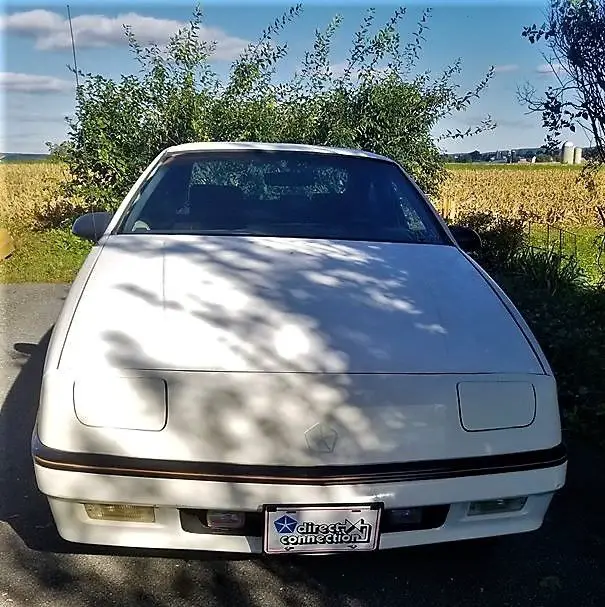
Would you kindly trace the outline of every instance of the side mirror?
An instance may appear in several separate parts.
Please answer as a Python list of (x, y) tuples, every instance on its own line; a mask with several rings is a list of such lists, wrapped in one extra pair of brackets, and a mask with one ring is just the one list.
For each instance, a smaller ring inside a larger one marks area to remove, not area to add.
[(81, 216), (77, 218), (72, 227), (72, 233), (77, 236), (96, 243), (101, 237), (107, 228), (113, 216), (113, 213), (105, 212), (93, 212)]
[(455, 225), (449, 227), (451, 233), (458, 244), (465, 252), (473, 252), (479, 250), (482, 246), (482, 242), (478, 233), (473, 229), (463, 226)]

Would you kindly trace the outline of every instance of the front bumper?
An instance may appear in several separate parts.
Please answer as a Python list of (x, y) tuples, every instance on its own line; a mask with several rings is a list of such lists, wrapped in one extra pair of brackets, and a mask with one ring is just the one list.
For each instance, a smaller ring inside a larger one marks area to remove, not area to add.
[[(236, 477), (198, 478), (156, 469), (156, 475), (147, 470), (125, 467), (122, 461), (112, 469), (105, 467), (94, 468), (89, 454), (84, 459), (87, 464), (67, 463), (65, 454), (46, 449), (35, 437), (33, 450), (35, 474), (39, 488), (47, 497), (60, 535), (66, 540), (81, 543), (145, 548), (235, 552), (262, 552), (261, 534), (241, 535), (196, 532), (184, 524), (183, 513), (194, 510), (231, 510), (259, 513), (265, 504), (346, 505), (380, 502), (387, 509), (439, 506), (445, 507), (444, 518), (430, 528), (383, 532), (380, 537), (379, 549), (383, 549), (519, 533), (534, 530), (540, 527), (555, 491), (564, 485), (566, 473), (566, 457), (562, 448), (554, 448), (552, 460), (536, 463), (534, 454), (527, 454), (526, 461), (534, 461), (531, 465), (518, 465), (503, 469), (500, 459), (495, 467), (459, 466), (459, 471), (445, 475), (445, 466), (418, 466), (416, 472), (406, 463), (406, 478), (379, 474), (371, 480), (353, 482), (350, 477), (282, 479), (258, 478), (254, 481)], [(155, 507), (155, 523), (134, 523), (91, 520), (86, 514), (83, 503), (131, 504)], [(469, 502), (528, 495), (526, 505), (518, 512), (473, 516), (467, 515)]]

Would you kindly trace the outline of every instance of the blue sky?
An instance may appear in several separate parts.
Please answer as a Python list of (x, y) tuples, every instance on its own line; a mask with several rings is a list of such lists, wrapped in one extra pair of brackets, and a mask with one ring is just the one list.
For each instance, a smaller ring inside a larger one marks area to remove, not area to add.
[[(445, 141), (440, 145), (445, 151), (489, 150), (540, 145), (544, 137), (539, 116), (528, 116), (516, 97), (517, 86), (529, 81), (541, 91), (555, 78), (545, 70), (541, 49), (531, 45), (520, 35), (524, 25), (544, 21), (545, 1), (519, 0), (515, 2), (486, 0), (408, 2), (362, 1), (320, 2), (303, 2), (303, 15), (281, 35), (280, 40), (288, 42), (290, 52), (282, 67), (285, 71), (297, 68), (297, 60), (312, 41), (314, 29), (325, 27), (336, 12), (342, 14), (344, 21), (334, 45), (332, 61), (335, 65), (345, 60), (352, 35), (369, 5), (377, 8), (377, 23), (385, 22), (397, 5), (408, 6), (407, 16), (402, 24), (402, 35), (410, 31), (424, 7), (433, 8), (419, 69), (438, 72), (459, 57), (463, 60), (463, 71), (457, 80), (463, 88), (472, 87), (493, 64), (497, 72), (486, 92), (467, 112), (445, 120), (438, 127), (436, 134), (450, 128), (464, 129), (488, 114), (499, 124), (498, 129), (461, 141)], [(45, 141), (61, 141), (66, 135), (65, 116), (73, 111), (73, 76), (65, 66), (73, 62), (64, 2), (9, 0), (0, 19), (0, 29), (4, 43), (1, 50), (0, 94), (4, 113), (0, 135), (0, 151), (33, 153), (46, 152)], [(161, 41), (190, 17), (194, 2), (145, 1), (107, 2), (73, 0), (70, 4), (76, 40), (78, 65), (85, 72), (101, 73), (115, 78), (136, 69), (121, 33), (121, 23), (129, 23), (138, 37), (152, 36)], [(293, 2), (239, 0), (235, 2), (202, 1), (208, 37), (219, 42), (214, 67), (220, 73), (227, 71), (230, 61), (247, 41), (256, 39), (264, 27)], [(572, 139), (579, 145), (586, 145), (585, 137), (575, 134)]]

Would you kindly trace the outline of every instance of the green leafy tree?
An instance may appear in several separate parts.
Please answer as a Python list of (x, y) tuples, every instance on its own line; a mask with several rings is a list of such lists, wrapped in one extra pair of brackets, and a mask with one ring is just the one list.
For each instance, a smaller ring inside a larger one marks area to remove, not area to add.
[[(593, 140), (594, 146), (585, 157), (589, 160), (579, 177), (594, 194), (596, 209), (605, 229), (605, 208), (597, 206), (598, 197), (596, 175), (597, 171), (605, 162), (605, 0), (550, 0), (547, 21), (539, 27), (535, 24), (525, 27), (522, 33), (533, 45), (542, 40), (548, 50), (546, 57), (556, 79), (555, 85), (549, 86), (541, 96), (529, 85), (519, 92), (520, 98), (531, 111), (541, 113), (543, 125), (547, 130), (545, 147), (552, 152), (561, 145), (561, 135), (565, 129), (575, 132), (581, 128)], [(596, 241), (599, 264), (605, 278), (605, 269), (600, 262), (605, 248), (605, 238), (601, 235)]]
[(65, 141), (57, 144), (52, 142), (46, 142), (46, 145), (49, 151), (50, 161), (53, 162), (65, 162), (69, 157), (69, 150), (70, 146), (69, 142)]
[(542, 115), (543, 126), (547, 129), (545, 148), (552, 151), (560, 147), (563, 130), (574, 132), (580, 128), (594, 139), (595, 151), (594, 159), (601, 165), (605, 160), (605, 0), (549, 0), (547, 21), (540, 26), (533, 24), (524, 28), (521, 34), (533, 44), (542, 43), (546, 46), (545, 58), (553, 72), (555, 83), (539, 94), (534, 87), (527, 85), (519, 91), (519, 96), (529, 109)]
[(540, 153), (536, 155), (536, 162), (539, 163), (546, 163), (553, 162), (553, 158), (551, 155), (547, 154)]
[(238, 141), (293, 142), (359, 148), (389, 156), (401, 163), (430, 195), (436, 194), (446, 174), (438, 144), (446, 138), (463, 138), (494, 127), (489, 117), (473, 128), (446, 132), (436, 142), (431, 134), (441, 119), (465, 110), (490, 82), (492, 70), (471, 90), (462, 94), (453, 78), (462, 71), (459, 60), (435, 77), (428, 72), (415, 73), (431, 11), (425, 11), (405, 46), (398, 29), (406, 11), (399, 7), (385, 24), (376, 26), (374, 9), (368, 10), (354, 36), (344, 68), (335, 70), (332, 54), (332, 42), (343, 20), (337, 14), (323, 30), (317, 30), (312, 46), (304, 55), (299, 68), (288, 79), (276, 78), (277, 68), (288, 52), (287, 45), (279, 41), (279, 35), (302, 14), (302, 5), (295, 5), (266, 28), (256, 42), (248, 45), (232, 64), (228, 77), (222, 81), (210, 66), (215, 45), (200, 39), (202, 11), (196, 8), (189, 24), (173, 36), (166, 48), (140, 45), (128, 26), (124, 29), (132, 52), (140, 67), (140, 72), (116, 80), (99, 75), (81, 73), (74, 116), (68, 120), (69, 132), (62, 154), (69, 167), (70, 179), (63, 185), (66, 197), (79, 200), (78, 208), (113, 209), (151, 159), (167, 146), (194, 141)]

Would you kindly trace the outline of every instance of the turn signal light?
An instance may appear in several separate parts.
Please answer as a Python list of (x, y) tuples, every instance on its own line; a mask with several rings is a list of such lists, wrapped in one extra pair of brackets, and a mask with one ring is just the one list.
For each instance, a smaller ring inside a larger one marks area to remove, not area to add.
[(85, 510), (89, 518), (96, 520), (130, 522), (151, 523), (155, 523), (155, 512), (153, 507), (117, 504), (84, 504)]
[(527, 500), (527, 497), (516, 497), (512, 498), (506, 498), (471, 502), (469, 506), (468, 514), (470, 516), (496, 514), (499, 513), (514, 512), (522, 510)]

